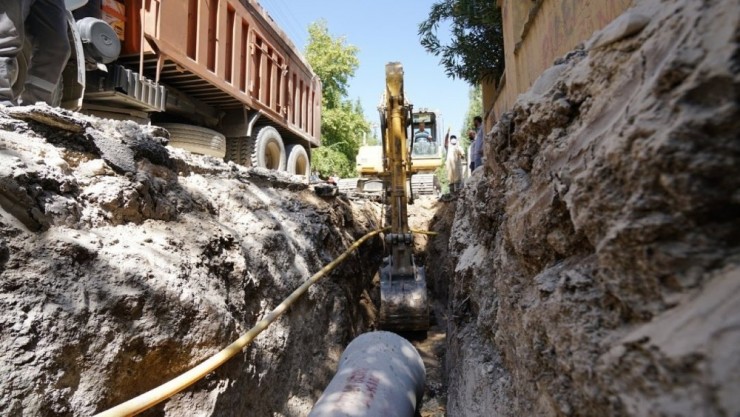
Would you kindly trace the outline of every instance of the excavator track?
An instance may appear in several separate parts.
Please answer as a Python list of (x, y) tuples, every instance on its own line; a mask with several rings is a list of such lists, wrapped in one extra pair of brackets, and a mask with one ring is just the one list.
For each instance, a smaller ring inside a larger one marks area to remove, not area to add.
[(441, 187), (435, 174), (414, 174), (411, 179), (411, 188), (414, 196), (420, 196), (424, 195), (433, 196), (439, 196), (441, 193)]

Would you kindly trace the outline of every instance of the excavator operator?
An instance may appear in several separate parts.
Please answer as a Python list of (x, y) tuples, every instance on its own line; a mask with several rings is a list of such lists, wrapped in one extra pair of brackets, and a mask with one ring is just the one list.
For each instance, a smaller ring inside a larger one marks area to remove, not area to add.
[[(20, 92), (20, 104), (32, 104), (41, 101), (51, 104), (63, 70), (70, 55), (71, 49), (67, 34), (67, 25), (65, 4), (64, 0), (0, 0), (0, 105), (11, 106), (19, 104), (18, 96)], [(23, 48), (27, 35), (32, 44), (32, 54), (25, 79), (22, 93), (13, 87), (18, 77), (25, 74), (19, 74), (18, 57)]]
[(434, 154), (434, 139), (431, 133), (426, 130), (425, 122), (421, 121), (419, 124), (419, 129), (414, 133), (413, 140), (413, 152), (415, 155), (419, 155)]
[(432, 135), (424, 128), (426, 127), (425, 122), (420, 122), (419, 125), (419, 129), (415, 132), (414, 137), (414, 142), (420, 142), (422, 141), (433, 142), (433, 140)]

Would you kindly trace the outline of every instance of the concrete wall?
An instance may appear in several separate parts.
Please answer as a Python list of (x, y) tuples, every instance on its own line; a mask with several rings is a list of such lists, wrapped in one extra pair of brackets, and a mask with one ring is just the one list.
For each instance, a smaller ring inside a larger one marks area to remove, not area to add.
[(502, 8), (506, 70), (499, 89), (492, 93), (484, 94), (484, 108), (487, 114), (487, 125), (493, 124), (500, 114), (512, 107), (518, 95), (526, 91), (544, 70), (552, 66), (554, 60), (560, 57), (591, 36), (593, 32), (602, 28), (627, 9), (633, 0), (493, 0)]

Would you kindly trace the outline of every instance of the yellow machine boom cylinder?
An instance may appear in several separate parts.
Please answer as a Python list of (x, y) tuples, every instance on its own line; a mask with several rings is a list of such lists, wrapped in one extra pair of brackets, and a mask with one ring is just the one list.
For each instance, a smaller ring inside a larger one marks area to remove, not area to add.
[(407, 138), (405, 129), (406, 125), (407, 110), (404, 104), (403, 79), (403, 66), (399, 63), (388, 63), (386, 67), (387, 129), (388, 129), (387, 138), (389, 151), (388, 156), (391, 173), (391, 210), (392, 216), (391, 229), (393, 234), (408, 234), (406, 183), (407, 179), (406, 168), (408, 164)]

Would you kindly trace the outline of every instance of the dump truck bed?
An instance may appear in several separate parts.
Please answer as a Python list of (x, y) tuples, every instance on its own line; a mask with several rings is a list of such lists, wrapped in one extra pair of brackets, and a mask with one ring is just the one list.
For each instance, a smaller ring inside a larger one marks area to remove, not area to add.
[(250, 0), (152, 0), (132, 0), (127, 3), (127, 26), (121, 62), (130, 67), (139, 67), (143, 74), (174, 89), (168, 105), (177, 106), (177, 92), (181, 92), (201, 103), (219, 111), (242, 111), (245, 107), (259, 111), (270, 119), (277, 130), (302, 138), (312, 146), (320, 146), (320, 125), (321, 83), (299, 52), (256, 1)]

